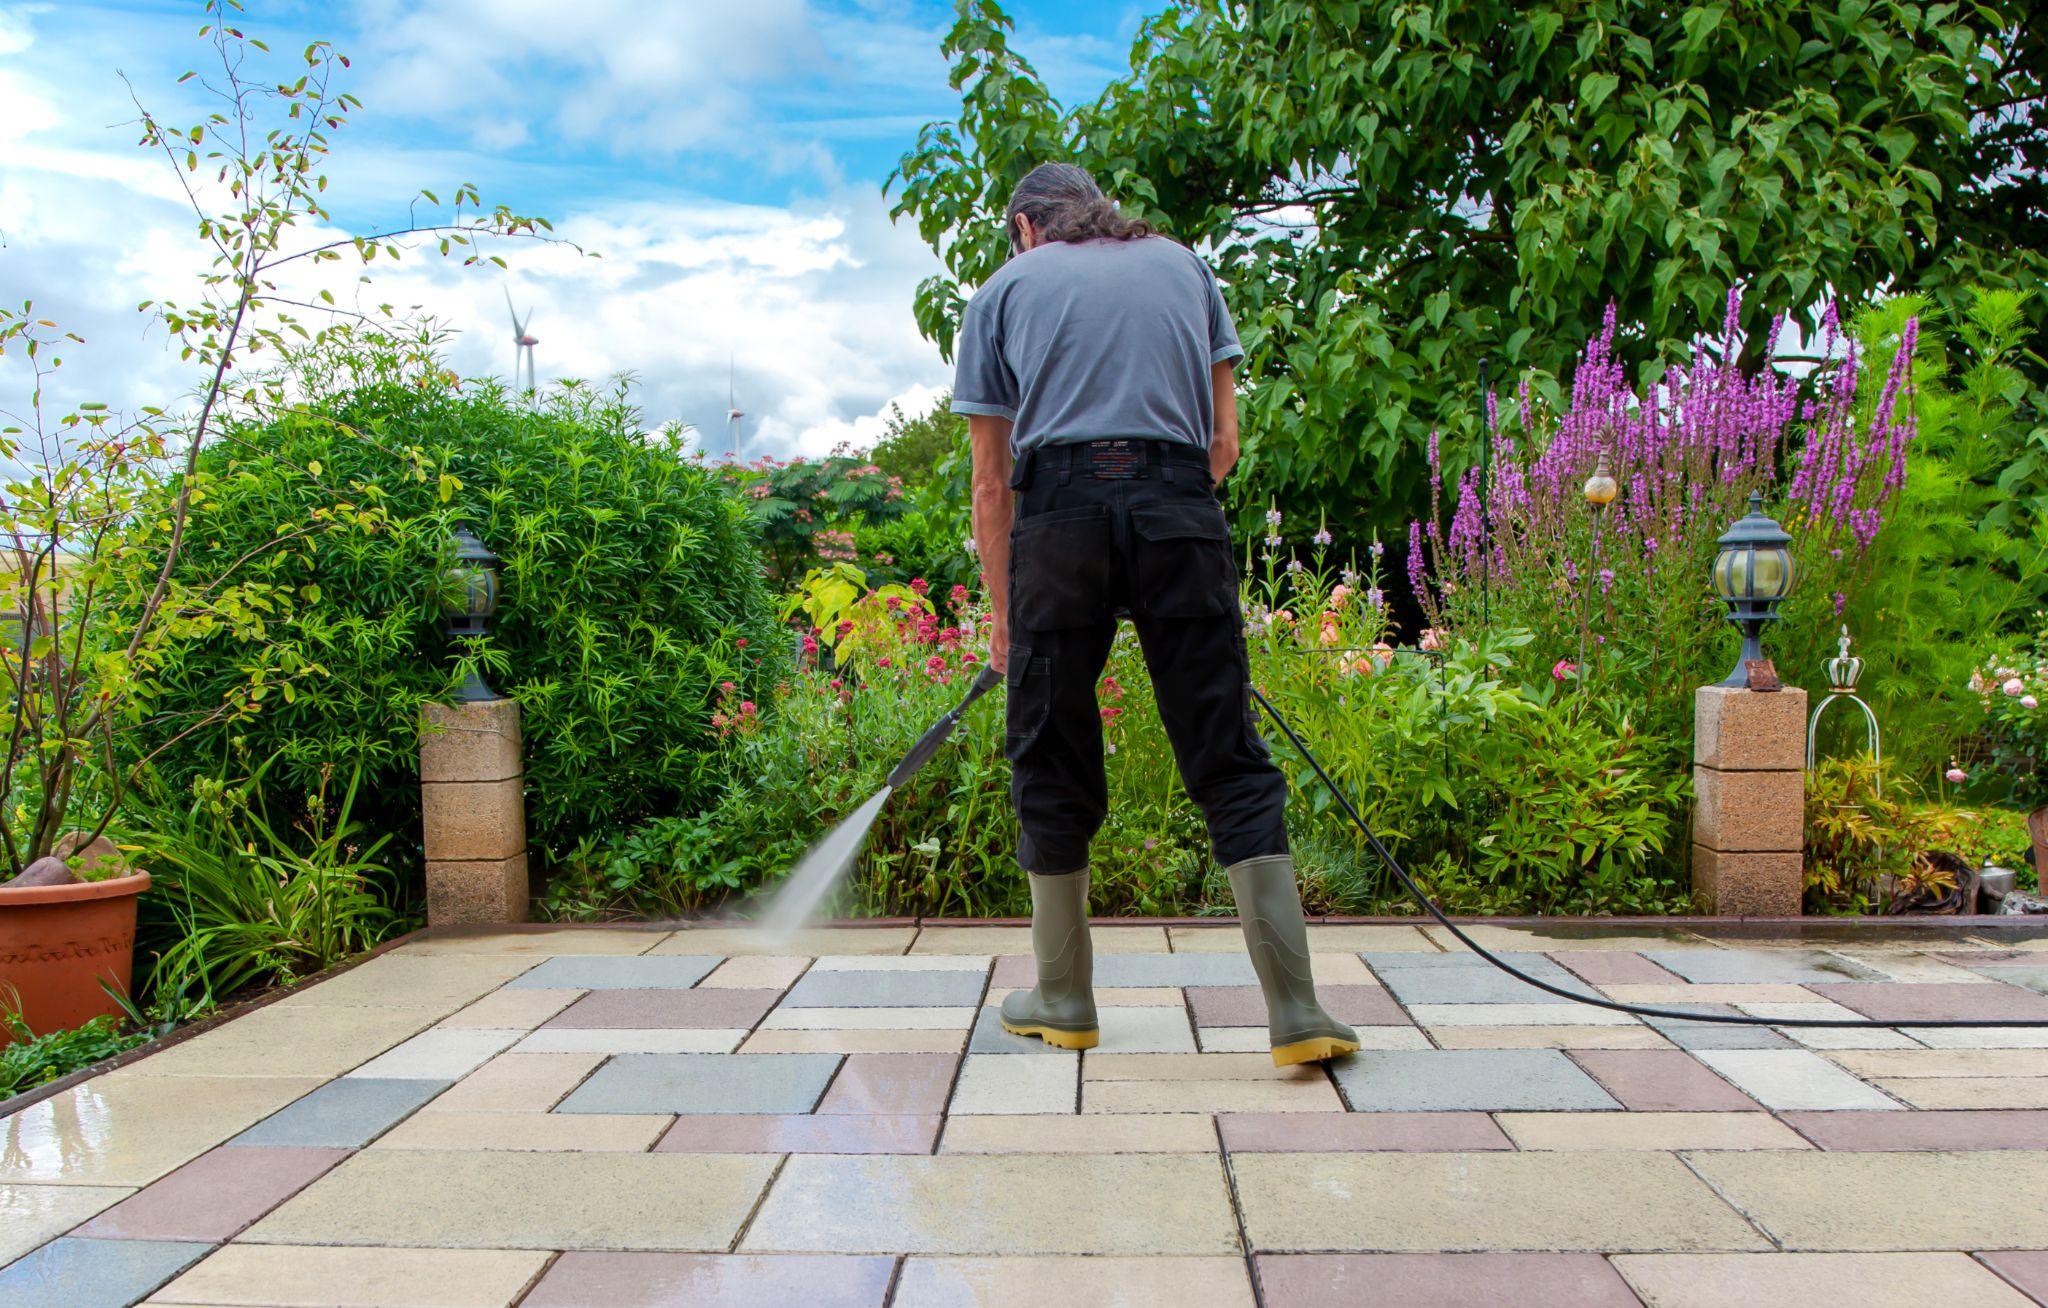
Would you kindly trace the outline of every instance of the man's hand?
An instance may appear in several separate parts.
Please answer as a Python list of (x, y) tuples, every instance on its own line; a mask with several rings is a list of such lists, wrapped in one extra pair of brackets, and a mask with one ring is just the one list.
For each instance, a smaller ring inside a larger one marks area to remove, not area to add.
[(1009, 485), (1012, 463), (1010, 447), (1011, 421), (996, 416), (969, 415), (972, 468), (972, 513), (977, 552), (981, 563), (984, 587), (991, 604), (990, 644), (986, 657), (987, 666), (1006, 674), (1008, 658), (1008, 590), (1010, 534), (1015, 510)]

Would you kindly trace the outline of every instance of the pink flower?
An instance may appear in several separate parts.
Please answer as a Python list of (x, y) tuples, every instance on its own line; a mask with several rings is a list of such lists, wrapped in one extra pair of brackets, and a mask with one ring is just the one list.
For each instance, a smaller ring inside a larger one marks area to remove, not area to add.
[(1578, 673), (1578, 665), (1566, 659), (1560, 659), (1551, 670), (1552, 679), (1560, 682)]
[(729, 680), (720, 682), (720, 690), (728, 695), (736, 689), (735, 683)]
[(757, 706), (752, 700), (743, 700), (739, 707), (741, 716), (753, 716), (757, 711)]
[(1442, 635), (1436, 628), (1427, 628), (1421, 634), (1418, 642), (1419, 648), (1425, 651), (1435, 651), (1442, 648)]
[(1968, 775), (1961, 767), (1951, 766), (1945, 773), (1946, 779), (1952, 784), (1961, 784), (1967, 780)]
[(2003, 682), (2002, 689), (2008, 697), (2019, 697), (2025, 692), (2025, 685), (2019, 677), (2013, 677)]
[(1333, 609), (1342, 610), (1352, 592), (1351, 586), (1341, 583), (1334, 587), (1331, 593), (1331, 604)]
[(885, 669), (892, 666), (890, 658), (883, 657), (878, 660), (878, 666)]
[(736, 647), (742, 649), (747, 648), (749, 641), (744, 638), (736, 640)]
[(950, 597), (954, 603), (965, 603), (969, 597), (968, 588), (963, 584), (956, 584), (951, 588)]
[(909, 585), (912, 591), (921, 596), (926, 595), (929, 590), (929, 583), (921, 577), (912, 579)]
[(2037, 698), (2030, 694), (2021, 696), (2019, 702), (2021, 707), (2028, 710), (2032, 710), (2038, 707), (2039, 702)]
[(1338, 645), (1340, 638), (1337, 615), (1327, 611), (1321, 615), (1321, 627), (1319, 637), (1320, 643), (1326, 647)]

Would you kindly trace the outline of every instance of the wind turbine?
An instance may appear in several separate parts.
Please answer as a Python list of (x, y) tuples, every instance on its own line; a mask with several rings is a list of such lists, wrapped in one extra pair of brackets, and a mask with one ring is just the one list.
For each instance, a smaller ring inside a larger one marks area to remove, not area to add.
[(538, 340), (528, 332), (527, 327), (531, 320), (532, 309), (528, 313), (524, 321), (520, 318), (506, 288), (505, 295), (512, 320), (515, 349), (515, 361), (512, 377), (513, 386), (517, 389), (520, 362), (523, 355), (527, 371), (527, 390), (531, 391), (536, 389), (534, 377), (534, 349)]
[(739, 461), (742, 437), (742, 420), (745, 414), (736, 404), (736, 385), (733, 361), (729, 355), (729, 394), (727, 418), (731, 440), (731, 457), (734, 464)]

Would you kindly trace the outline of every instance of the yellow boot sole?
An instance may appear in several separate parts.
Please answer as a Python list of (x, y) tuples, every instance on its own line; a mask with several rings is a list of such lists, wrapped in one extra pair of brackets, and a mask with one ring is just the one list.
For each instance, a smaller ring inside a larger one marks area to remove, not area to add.
[(1360, 1046), (1357, 1042), (1331, 1037), (1318, 1037), (1313, 1039), (1272, 1047), (1273, 1065), (1280, 1067), (1325, 1060), (1358, 1051)]
[(1099, 1043), (1099, 1030), (1075, 1031), (1066, 1031), (1040, 1025), (1012, 1025), (1009, 1021), (998, 1019), (1004, 1031), (1020, 1036), (1040, 1038), (1048, 1046), (1062, 1049), (1081, 1050), (1095, 1048)]

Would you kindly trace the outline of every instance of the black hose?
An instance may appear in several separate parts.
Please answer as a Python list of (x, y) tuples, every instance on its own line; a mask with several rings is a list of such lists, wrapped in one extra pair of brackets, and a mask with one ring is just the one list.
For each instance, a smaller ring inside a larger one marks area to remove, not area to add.
[(2048, 1028), (2048, 1019), (1959, 1019), (1896, 1021), (1815, 1018), (1783, 1019), (1743, 1015), (1691, 1013), (1673, 1009), (1631, 1004), (1574, 992), (1526, 974), (1477, 943), (1432, 901), (1382, 842), (1304, 742), (1256, 686), (1248, 685), (1249, 693), (1312, 768), (1329, 792), (1411, 897), (1465, 947), (1505, 973), (1534, 988), (1579, 1003), (1624, 1013), (1679, 1021), (1774, 1027), (1854, 1029), (1947, 1028)]

